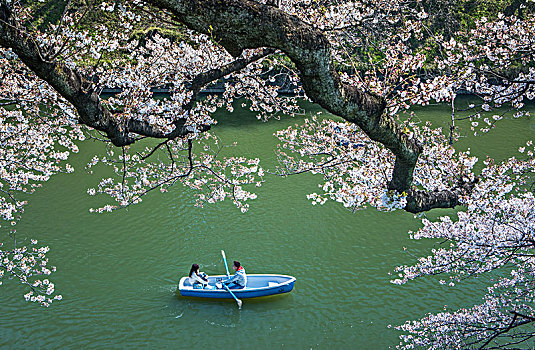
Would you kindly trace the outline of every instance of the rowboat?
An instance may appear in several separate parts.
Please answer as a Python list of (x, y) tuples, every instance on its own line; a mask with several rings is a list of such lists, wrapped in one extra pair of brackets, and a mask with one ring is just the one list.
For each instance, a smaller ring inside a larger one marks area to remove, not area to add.
[[(247, 286), (243, 289), (230, 289), (238, 299), (252, 298), (272, 295), (286, 293), (290, 292), (294, 288), (295, 277), (285, 275), (271, 274), (247, 274)], [(208, 288), (202, 289), (198, 289), (191, 284), (188, 277), (182, 277), (179, 282), (178, 289), (182, 296), (209, 298), (216, 298), (233, 299), (232, 295), (224, 289), (217, 289), (216, 283), (228, 279), (226, 275), (208, 276)]]

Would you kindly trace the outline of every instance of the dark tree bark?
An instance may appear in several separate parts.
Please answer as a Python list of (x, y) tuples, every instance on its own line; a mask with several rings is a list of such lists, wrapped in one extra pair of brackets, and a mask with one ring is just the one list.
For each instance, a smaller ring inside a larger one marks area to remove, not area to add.
[(241, 70), (253, 62), (275, 53), (275, 49), (265, 49), (258, 53), (253, 55), (247, 59), (241, 58), (235, 60), (219, 68), (210, 70), (206, 72), (197, 75), (191, 82), (190, 90), (193, 92), (192, 96), (185, 108), (191, 109), (198, 95), (201, 91), (203, 87), (210, 83), (218, 80), (234, 72)]
[[(444, 192), (440, 197), (435, 194), (412, 190), (413, 172), (423, 146), (407, 136), (391, 116), (385, 111), (386, 101), (380, 96), (343, 83), (335, 70), (331, 55), (331, 46), (323, 33), (294, 16), (287, 14), (276, 7), (248, 0), (147, 0), (152, 6), (170, 11), (177, 21), (198, 32), (209, 34), (223, 46), (233, 57), (238, 57), (244, 49), (268, 48), (267, 55), (273, 49), (278, 49), (285, 53), (295, 64), (308, 97), (330, 112), (358, 125), (371, 139), (386, 146), (396, 157), (393, 176), (388, 186), (390, 190), (409, 193), (407, 209), (415, 212), (440, 207), (451, 207), (456, 205), (462, 188)], [(10, 18), (9, 9), (3, 5), (0, 12), (0, 45), (12, 49), (27, 66), (55, 89), (78, 110), (80, 122), (98, 130), (104, 131), (115, 145), (120, 146), (136, 142), (131, 133), (154, 138), (173, 138), (185, 135), (184, 119), (177, 121), (176, 128), (171, 134), (160, 133), (146, 122), (115, 118), (101, 103), (98, 96), (89, 89), (90, 84), (77, 72), (57, 62), (46, 60), (30, 36)], [(207, 72), (194, 79), (192, 83), (195, 96), (201, 85), (245, 67), (251, 60), (239, 59), (220, 69)], [(264, 56), (263, 52), (252, 59), (258, 59)]]
[(453, 207), (458, 204), (459, 195), (464, 193), (465, 187), (460, 187), (450, 191), (445, 191), (439, 196), (435, 193), (412, 190), (413, 172), (422, 149), (422, 145), (407, 136), (391, 116), (385, 112), (386, 101), (379, 96), (342, 83), (334, 67), (331, 55), (331, 47), (326, 37), (318, 30), (295, 17), (287, 14), (275, 7), (248, 0), (148, 0), (147, 2), (159, 8), (169, 10), (179, 22), (196, 31), (207, 34), (210, 27), (210, 34), (233, 55), (238, 55), (245, 49), (264, 47), (276, 48), (282, 51), (294, 62), (300, 73), (300, 77), (308, 97), (330, 112), (358, 125), (371, 139), (380, 143), (392, 151), (396, 158), (393, 176), (388, 186), (392, 190), (408, 193), (408, 204), (406, 209), (413, 212), (423, 211), (438, 207)]
[(75, 107), (79, 115), (79, 122), (105, 133), (112, 143), (117, 146), (122, 146), (134, 143), (136, 139), (132, 134), (156, 138), (174, 138), (187, 135), (189, 131), (185, 128), (185, 119), (178, 120), (175, 124), (176, 128), (171, 133), (163, 133), (147, 122), (116, 117), (113, 113), (103, 106), (99, 97), (91, 88), (91, 83), (78, 72), (54, 60), (48, 61), (31, 36), (16, 22), (10, 18), (11, 14), (8, 7), (3, 4), (0, 8), (0, 45), (12, 49), (23, 63), (39, 77), (48, 83), (63, 97)]
[[(212, 35), (233, 55), (238, 55), (245, 49), (265, 47), (277, 48), (286, 53), (298, 68), (303, 85), (308, 97), (330, 112), (358, 125), (372, 140), (382, 143), (396, 155), (397, 161), (404, 165), (398, 169), (413, 168), (422, 148), (415, 140), (409, 139), (396, 122), (385, 111), (386, 101), (379, 96), (342, 83), (332, 61), (330, 44), (323, 33), (294, 16), (289, 15), (272, 6), (267, 6), (257, 2), (244, 0), (150, 0), (148, 2), (157, 7), (169, 10), (183, 24), (196, 31)], [(412, 171), (397, 171), (390, 185), (391, 189), (406, 191), (412, 182)]]

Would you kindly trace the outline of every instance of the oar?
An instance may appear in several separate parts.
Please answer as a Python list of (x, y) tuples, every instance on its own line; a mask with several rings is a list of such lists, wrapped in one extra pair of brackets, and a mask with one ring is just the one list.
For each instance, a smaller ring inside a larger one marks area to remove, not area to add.
[(226, 259), (226, 256), (224, 250), (221, 250), (221, 253), (223, 257), (225, 265), (226, 271), (228, 278), (230, 278), (230, 275)]
[[(229, 288), (226, 284), (222, 283), (222, 284), (224, 287), (231, 295), (236, 301), (239, 308), (240, 309), (241, 309), (243, 302), (235, 296), (235, 295)], [(229, 272), (225, 254), (224, 250), (221, 250), (221, 251), (224, 261), (227, 274), (227, 275), (230, 279), (230, 274)]]
[(239, 308), (241, 311), (241, 309), (243, 302), (235, 296), (235, 294), (231, 291), (227, 285), (223, 283), (224, 288), (229, 292), (236, 301)]

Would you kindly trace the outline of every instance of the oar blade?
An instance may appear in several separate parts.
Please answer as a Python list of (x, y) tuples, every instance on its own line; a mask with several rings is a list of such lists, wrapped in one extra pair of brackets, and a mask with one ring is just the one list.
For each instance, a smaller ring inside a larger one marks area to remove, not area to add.
[(236, 301), (239, 309), (241, 310), (241, 309), (243, 302), (235, 296), (235, 295), (230, 289), (227, 285), (223, 284), (224, 287)]

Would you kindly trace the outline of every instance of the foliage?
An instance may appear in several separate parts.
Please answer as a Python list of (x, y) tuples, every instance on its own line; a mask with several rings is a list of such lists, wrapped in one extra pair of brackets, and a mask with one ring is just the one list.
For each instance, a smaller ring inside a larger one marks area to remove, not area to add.
[[(420, 259), (414, 266), (400, 266), (397, 270), (402, 278), (391, 281), (397, 285), (421, 276), (443, 274), (450, 275), (447, 279), (441, 279), (439, 283), (452, 285), (468, 276), (475, 276), (499, 269), (501, 278), (490, 286), (481, 304), (466, 309), (427, 316), (419, 321), (408, 322), (397, 328), (411, 334), (403, 337), (407, 344), (401, 348), (417, 346), (439, 349), (446, 347), (452, 348), (481, 347), (507, 347), (528, 340), (534, 335), (532, 330), (520, 327), (533, 322), (534, 310), (533, 278), (534, 274), (533, 239), (535, 216), (535, 198), (529, 184), (535, 172), (535, 161), (533, 157), (533, 145), (531, 141), (520, 151), (529, 153), (526, 159), (511, 158), (497, 165), (489, 158), (481, 176), (483, 180), (479, 183), (471, 197), (466, 199), (467, 211), (458, 212), (456, 222), (447, 216), (433, 222), (424, 218), (422, 228), (412, 235), (414, 239), (439, 238), (451, 243), (450, 247), (434, 249), (432, 255)], [(510, 330), (520, 329), (511, 335)]]
[[(32, 247), (37, 244), (37, 240), (31, 240), (31, 249), (24, 246), (20, 248), (14, 248), (10, 250), (6, 250), (0, 249), (0, 279), (6, 275), (11, 278), (15, 278), (30, 289), (28, 293), (24, 295), (25, 300), (38, 303), (43, 306), (47, 307), (55, 300), (61, 300), (62, 296), (59, 294), (53, 295), (55, 291), (55, 284), (45, 278), (57, 269), (54, 267), (47, 267), (48, 259), (45, 254), (49, 251), (49, 247), (42, 247), (38, 248)], [(39, 276), (46, 277), (41, 280)]]
[[(215, 122), (211, 115), (222, 107), (232, 112), (236, 102), (256, 112), (261, 121), (284, 114), (300, 115), (299, 98), (309, 98), (343, 119), (335, 121), (316, 117), (275, 134), (279, 139), (280, 176), (308, 172), (324, 176), (319, 192), (308, 195), (314, 205), (333, 200), (354, 211), (369, 205), (385, 211), (399, 209), (420, 212), (439, 207), (465, 206), (455, 221), (447, 217), (432, 221), (423, 218), (423, 227), (412, 238), (439, 238), (451, 243), (450, 248), (436, 249), (412, 265), (399, 267), (395, 285), (424, 275), (447, 274), (451, 284), (468, 275), (481, 275), (497, 269), (508, 273), (492, 284), (480, 305), (453, 312), (445, 312), (399, 326), (404, 333), (400, 347), (508, 347), (535, 334), (525, 326), (534, 321), (533, 298), (534, 196), (527, 181), (533, 177), (534, 163), (532, 144), (527, 144), (521, 159), (513, 158), (497, 164), (488, 159), (480, 175), (472, 171), (477, 158), (453, 148), (458, 110), (455, 103), (457, 94), (467, 91), (481, 98), (481, 103), (468, 106), (474, 133), (489, 133), (507, 113), (523, 117), (525, 100), (535, 97), (532, 40), (535, 21), (532, 1), (374, 1), (290, 0), (277, 1), (221, 0), (74, 1), (55, 2), (4, 0), (0, 1), (0, 207), (2, 218), (15, 227), (29, 193), (57, 172), (72, 172), (68, 157), (85, 138), (107, 143), (106, 156), (95, 156), (87, 167), (88, 171), (98, 164), (110, 167), (115, 176), (101, 180), (87, 193), (107, 195), (112, 202), (92, 211), (107, 212), (140, 202), (143, 196), (154, 189), (164, 191), (178, 181), (196, 191), (199, 206), (229, 199), (244, 213), (256, 195), (252, 191), (264, 181), (265, 173), (258, 159), (221, 156), (224, 145), (208, 131)], [(32, 290), (24, 298), (49, 305), (54, 287), (49, 280), (35, 280), (37, 274), (48, 274), (46, 248), (16, 248), (0, 251), (0, 279), (7, 273)], [(433, 102), (448, 102), (452, 108), (449, 138), (429, 125), (401, 119), (400, 112)], [(216, 82), (224, 89), (220, 94), (199, 98), (201, 91)], [(169, 97), (154, 100), (152, 90), (161, 87), (169, 88)], [(283, 80), (295, 91), (291, 96), (281, 96), (279, 86)], [(116, 88), (120, 92), (106, 99), (100, 96), (104, 88)]]

